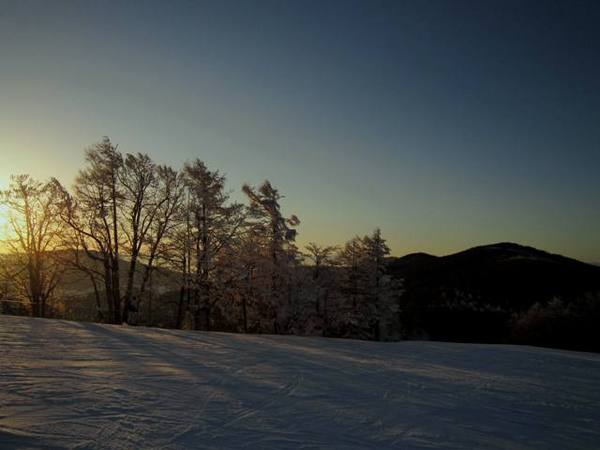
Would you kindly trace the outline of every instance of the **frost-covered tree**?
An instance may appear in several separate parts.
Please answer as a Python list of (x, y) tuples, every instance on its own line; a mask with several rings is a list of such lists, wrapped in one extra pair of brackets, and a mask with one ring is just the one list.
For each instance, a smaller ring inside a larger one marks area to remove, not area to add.
[(311, 241), (305, 248), (305, 255), (313, 267), (312, 274), (313, 279), (317, 280), (321, 278), (323, 268), (332, 264), (334, 260), (334, 255), (338, 248), (334, 246), (322, 246)]
[(341, 267), (340, 291), (345, 300), (339, 308), (336, 318), (341, 333), (359, 337), (379, 340), (383, 338), (382, 334), (388, 336), (392, 334), (392, 328), (397, 327), (397, 301), (395, 297), (397, 292), (397, 286), (393, 286), (392, 280), (386, 273), (386, 257), (390, 251), (378, 228), (372, 234), (362, 237), (354, 237), (344, 245), (338, 255), (338, 262)]
[(311, 242), (305, 248), (303, 255), (306, 267), (299, 267), (296, 272), (301, 282), (296, 288), (298, 291), (296, 297), (297, 299), (290, 311), (292, 323), (294, 327), (292, 331), (296, 333), (328, 335), (329, 317), (332, 307), (331, 303), (335, 296), (335, 274), (333, 269), (337, 247), (331, 246), (324, 246)]
[(237, 311), (230, 312), (239, 320), (239, 330), (245, 333), (259, 331), (264, 328), (261, 323), (261, 319), (265, 316), (263, 306), (268, 303), (264, 297), (265, 293), (264, 246), (260, 235), (255, 234), (255, 230), (250, 224), (246, 223), (243, 230), (235, 241), (236, 245), (228, 254), (234, 298), (237, 306)]
[(211, 314), (217, 302), (222, 297), (220, 293), (223, 286), (223, 264), (227, 264), (226, 259), (221, 257), (231, 244), (243, 221), (242, 205), (229, 202), (229, 196), (225, 190), (225, 177), (218, 172), (209, 170), (203, 161), (197, 160), (185, 164), (183, 171), (183, 182), (185, 190), (186, 205), (184, 209), (181, 231), (185, 264), (181, 265), (186, 273), (184, 280), (187, 285), (185, 305), (194, 328), (211, 329)]
[(386, 266), (386, 258), (389, 254), (390, 250), (381, 234), (380, 228), (376, 228), (371, 235), (365, 236), (362, 240), (365, 253), (364, 262), (366, 289), (365, 301), (368, 306), (368, 317), (371, 322), (373, 330), (373, 339), (378, 340), (394, 336), (399, 332), (398, 315), (398, 301), (397, 297), (399, 286), (387, 275)]
[(248, 216), (249, 235), (262, 244), (261, 260), (256, 263), (260, 269), (258, 277), (264, 282), (263, 286), (266, 290), (263, 305), (265, 320), (272, 320), (272, 332), (279, 333), (286, 325), (287, 320), (285, 308), (290, 302), (293, 275), (292, 271), (299, 261), (299, 254), (294, 242), (297, 233), (296, 228), (300, 222), (296, 216), (284, 217), (280, 207), (280, 200), (284, 197), (267, 181), (255, 188), (245, 184), (242, 189), (250, 202)]
[(336, 261), (340, 268), (338, 276), (338, 288), (341, 296), (336, 307), (330, 317), (330, 325), (334, 334), (342, 336), (362, 337), (367, 333), (362, 329), (367, 328), (365, 313), (365, 308), (366, 282), (365, 260), (366, 254), (363, 240), (360, 236), (355, 236), (344, 244), (336, 256)]
[[(309, 243), (302, 254), (294, 243), (299, 218), (282, 214), (281, 207), (282, 195), (268, 180), (256, 187), (244, 185), (242, 191), (248, 199), (248, 205), (232, 203), (225, 188), (225, 177), (218, 171), (211, 170), (199, 159), (186, 163), (181, 171), (157, 165), (145, 154), (122, 154), (107, 137), (86, 151), (85, 165), (79, 172), (71, 193), (56, 180), (46, 186), (21, 179), (22, 189), (13, 189), (11, 198), (24, 200), (25, 184), (40, 202), (34, 209), (55, 219), (44, 225), (38, 220), (21, 222), (25, 227), (42, 225), (44, 235), (53, 233), (52, 247), (61, 248), (58, 267), (76, 269), (89, 283), (89, 289), (84, 289), (87, 302), (68, 310), (84, 312), (86, 318), (94, 317), (94, 305), (97, 319), (114, 323), (128, 322), (131, 311), (139, 311), (138, 318), (142, 322), (169, 326), (254, 332), (285, 332), (385, 339), (397, 328), (397, 289), (386, 272), (386, 260), (389, 250), (378, 228), (369, 236), (351, 238), (341, 249)], [(44, 314), (44, 292), (57, 283), (45, 278), (43, 287), (35, 280), (43, 278), (34, 271), (26, 278), (35, 314)], [(34, 262), (22, 264), (28, 269), (42, 266)], [(27, 239), (17, 239), (14, 244), (28, 243)]]

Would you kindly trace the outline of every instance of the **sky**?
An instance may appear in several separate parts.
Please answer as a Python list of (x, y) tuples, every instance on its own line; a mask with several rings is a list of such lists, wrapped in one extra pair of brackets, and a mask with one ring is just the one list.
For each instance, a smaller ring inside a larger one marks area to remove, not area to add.
[(56, 1), (0, 0), (0, 188), (6, 187), (11, 174), (28, 173), (43, 180), (53, 175), (69, 185), (83, 163), (84, 149), (107, 135), (125, 152), (146, 152), (159, 162), (178, 166), (195, 157), (226, 174), (233, 199), (241, 199), (240, 186), (269, 180), (285, 195), (282, 212), (300, 217), (299, 242), (339, 243), (380, 226), (395, 256), (419, 250), (439, 255), (494, 242), (517, 242), (588, 261), (600, 260), (600, 2), (559, 1), (309, 1)]

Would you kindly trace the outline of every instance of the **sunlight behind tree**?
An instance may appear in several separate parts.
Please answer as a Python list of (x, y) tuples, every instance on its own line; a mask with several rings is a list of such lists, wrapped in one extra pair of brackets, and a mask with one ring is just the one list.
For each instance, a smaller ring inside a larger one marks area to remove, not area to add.
[(9, 213), (8, 208), (4, 205), (0, 204), (0, 253), (6, 251), (4, 240), (8, 239), (9, 233), (9, 223), (8, 225), (9, 217)]

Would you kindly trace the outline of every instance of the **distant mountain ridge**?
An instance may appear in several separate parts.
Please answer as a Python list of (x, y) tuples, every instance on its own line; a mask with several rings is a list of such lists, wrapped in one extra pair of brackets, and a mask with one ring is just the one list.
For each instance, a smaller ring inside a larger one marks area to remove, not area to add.
[(546, 305), (555, 299), (567, 305), (600, 293), (600, 267), (560, 255), (549, 253), (532, 247), (505, 242), (475, 247), (450, 255), (438, 257), (422, 253), (415, 253), (389, 260), (388, 269), (391, 276), (401, 281), (403, 286), (402, 305), (405, 326), (413, 333), (423, 332), (431, 338), (454, 340), (482, 340), (497, 341), (506, 334), (506, 329), (515, 314), (522, 314), (537, 304)]
[(411, 287), (424, 286), (431, 288), (443, 286), (454, 288), (473, 294), (484, 295), (487, 300), (500, 299), (517, 308), (529, 306), (535, 301), (543, 300), (553, 296), (569, 298), (590, 291), (600, 290), (600, 267), (560, 255), (514, 243), (504, 242), (474, 247), (457, 253), (439, 257), (423, 253), (415, 253), (390, 260), (389, 271), (395, 278), (403, 278)]
[(459, 255), (472, 254), (479, 252), (486, 252), (491, 255), (495, 252), (498, 255), (503, 255), (508, 257), (515, 256), (519, 257), (542, 258), (550, 260), (567, 260), (586, 265), (600, 265), (600, 262), (585, 262), (558, 254), (555, 254), (529, 246), (511, 242), (498, 242), (500, 243), (487, 244), (473, 247), (454, 253), (442, 256), (437, 256), (422, 252), (415, 252), (399, 257), (391, 257), (395, 262), (410, 261), (421, 261), (443, 259), (449, 259)]

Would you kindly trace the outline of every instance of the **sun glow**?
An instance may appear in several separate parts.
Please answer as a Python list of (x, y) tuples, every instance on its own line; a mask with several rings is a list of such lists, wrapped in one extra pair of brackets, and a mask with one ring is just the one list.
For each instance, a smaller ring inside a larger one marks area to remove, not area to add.
[(0, 176), (0, 253), (4, 248), (5, 241), (10, 234), (9, 231), (9, 217), (10, 213), (9, 209), (6, 205), (2, 203), (2, 194), (9, 186), (9, 177)]
[(8, 223), (8, 219), (9, 215), (8, 208), (4, 205), (0, 204), (0, 252), (3, 246), (2, 240), (6, 239), (9, 234), (8, 229), (9, 224)]

